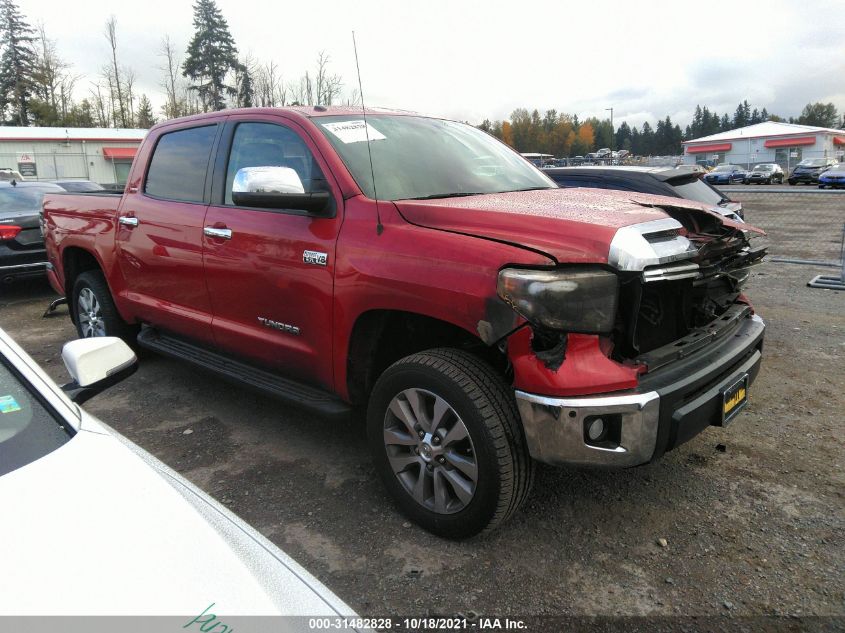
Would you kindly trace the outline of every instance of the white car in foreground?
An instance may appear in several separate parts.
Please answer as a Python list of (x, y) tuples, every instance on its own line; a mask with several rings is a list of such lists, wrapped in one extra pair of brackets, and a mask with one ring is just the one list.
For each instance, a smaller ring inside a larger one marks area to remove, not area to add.
[[(299, 615), (302, 619), (278, 621), (272, 630), (309, 630), (308, 617), (355, 619), (355, 613), (320, 582), (259, 533), (171, 469), (88, 414), (70, 399), (82, 401), (135, 371), (135, 354), (119, 339), (95, 338), (67, 343), (62, 356), (75, 382), (60, 388), (0, 329), (0, 564), (0, 615), (164, 615), (202, 617), (191, 628), (196, 628), (213, 614), (223, 626), (228, 617), (250, 615)], [(267, 628), (267, 622), (239, 619), (238, 631)]]

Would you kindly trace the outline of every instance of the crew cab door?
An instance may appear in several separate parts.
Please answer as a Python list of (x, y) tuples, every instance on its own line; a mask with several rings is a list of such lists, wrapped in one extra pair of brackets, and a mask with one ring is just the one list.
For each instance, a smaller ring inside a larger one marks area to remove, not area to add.
[(119, 292), (121, 300), (129, 305), (135, 317), (163, 329), (205, 342), (212, 342), (211, 317), (211, 304), (205, 282), (202, 257), (202, 234), (210, 191), (206, 183), (213, 149), (221, 124), (203, 122), (162, 132), (155, 142), (147, 168), (139, 187), (128, 187), (119, 210), (115, 239), (116, 258), (126, 286)]
[[(215, 166), (212, 202), (205, 219), (206, 230), (214, 233), (203, 237), (205, 276), (213, 311), (213, 330), (217, 346), (268, 366), (295, 379), (328, 388), (332, 388), (332, 317), (335, 246), (342, 219), (342, 197), (326, 166), (307, 133), (296, 124), (280, 117), (239, 115), (230, 117), (226, 125)], [(290, 167), (297, 172), (306, 192), (328, 190), (332, 196), (332, 213), (317, 216), (301, 210), (240, 207), (232, 203), (232, 183), (239, 168), (261, 166)]]

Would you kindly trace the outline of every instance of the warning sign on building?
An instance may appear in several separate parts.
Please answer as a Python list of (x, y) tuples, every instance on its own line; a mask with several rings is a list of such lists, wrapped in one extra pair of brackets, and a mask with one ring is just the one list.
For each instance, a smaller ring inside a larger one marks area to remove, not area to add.
[(22, 177), (37, 177), (37, 169), (34, 155), (27, 153), (19, 153), (17, 157), (18, 170)]

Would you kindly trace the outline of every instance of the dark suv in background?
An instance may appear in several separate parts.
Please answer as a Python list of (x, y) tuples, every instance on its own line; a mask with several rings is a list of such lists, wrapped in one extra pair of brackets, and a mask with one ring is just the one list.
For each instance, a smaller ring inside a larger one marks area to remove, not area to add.
[(778, 164), (773, 163), (757, 164), (748, 174), (744, 184), (771, 184), (775, 183), (782, 184), (785, 178), (783, 170)]
[(6, 283), (22, 277), (36, 276), (45, 274), (47, 258), (39, 222), (43, 197), (46, 192), (61, 193), (66, 191), (54, 183), (32, 182), (0, 181), (0, 282)]
[(741, 203), (733, 201), (703, 180), (700, 172), (664, 167), (618, 166), (597, 166), (548, 169), (543, 172), (562, 187), (584, 187), (623, 190), (688, 199), (713, 206), (715, 211), (732, 219), (741, 221), (744, 216)]
[(789, 185), (804, 184), (818, 184), (820, 174), (838, 164), (836, 160), (831, 158), (813, 158), (802, 160), (794, 169), (788, 179)]

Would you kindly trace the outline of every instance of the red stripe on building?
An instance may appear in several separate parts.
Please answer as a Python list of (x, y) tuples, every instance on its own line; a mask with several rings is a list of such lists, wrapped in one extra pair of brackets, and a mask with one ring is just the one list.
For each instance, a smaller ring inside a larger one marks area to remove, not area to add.
[(845, 136), (834, 136), (833, 141), (834, 145), (845, 145)]
[(788, 147), (804, 145), (814, 145), (816, 141), (816, 136), (810, 136), (808, 137), (802, 137), (783, 139), (772, 139), (764, 141), (764, 146), (768, 148), (777, 147)]
[(692, 146), (687, 146), (687, 153), (697, 153), (716, 152), (729, 151), (732, 147), (732, 143), (723, 143), (719, 144), (715, 144)]
[(132, 159), (136, 156), (137, 147), (125, 148), (103, 147), (103, 153), (104, 157), (114, 160), (115, 159)]

